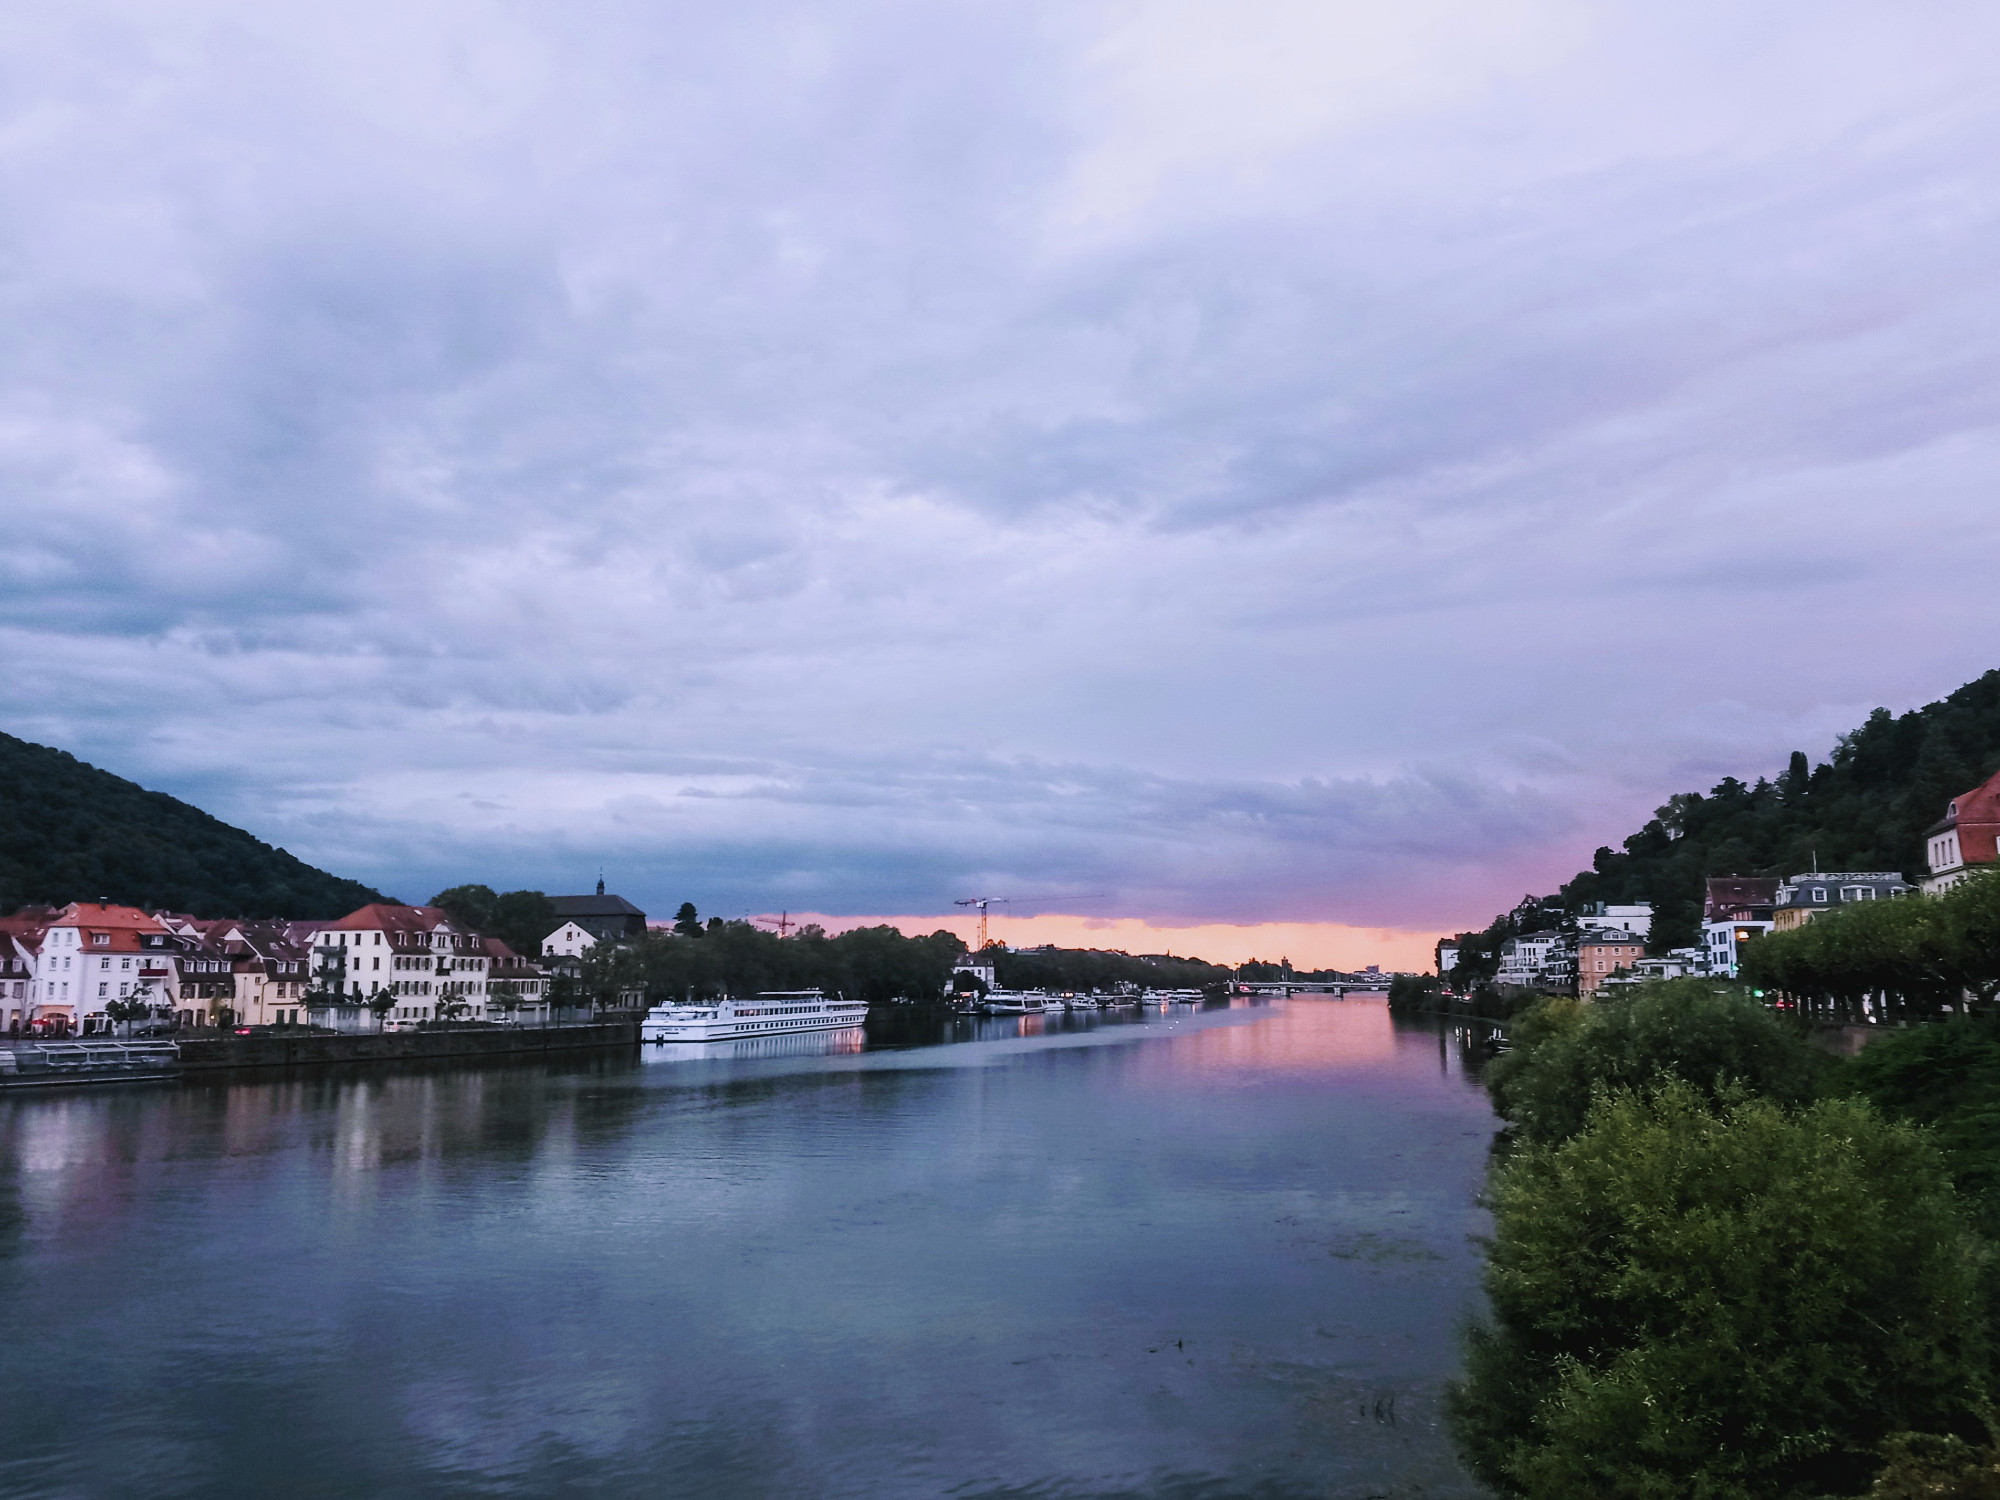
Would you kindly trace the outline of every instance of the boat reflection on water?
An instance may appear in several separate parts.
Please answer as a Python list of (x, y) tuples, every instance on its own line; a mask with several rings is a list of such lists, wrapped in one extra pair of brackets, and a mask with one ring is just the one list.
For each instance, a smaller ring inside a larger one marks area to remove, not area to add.
[(643, 1063), (784, 1058), (857, 1054), (866, 1050), (866, 1031), (860, 1024), (836, 1029), (700, 1042), (662, 1042), (641, 1047), (638, 1054)]

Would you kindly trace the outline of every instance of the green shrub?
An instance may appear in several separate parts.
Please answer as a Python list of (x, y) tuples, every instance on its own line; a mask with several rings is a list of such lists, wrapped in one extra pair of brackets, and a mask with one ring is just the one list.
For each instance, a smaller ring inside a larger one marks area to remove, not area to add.
[(1543, 1144), (1563, 1140), (1581, 1130), (1596, 1090), (1651, 1086), (1670, 1078), (1681, 1079), (1711, 1099), (1733, 1086), (1792, 1105), (1809, 1099), (1832, 1063), (1763, 1006), (1735, 991), (1720, 992), (1710, 980), (1677, 980), (1639, 987), (1617, 998), (1590, 1002), (1562, 999), (1540, 1001), (1514, 1023), (1512, 1050), (1490, 1066), (1485, 1079), (1497, 1113), (1514, 1125), (1518, 1138)]
[(1989, 1447), (1977, 1447), (1955, 1436), (1906, 1433), (1891, 1438), (1882, 1449), (1888, 1462), (1869, 1492), (1870, 1500), (2000, 1500), (2000, 1453)]
[(1844, 1084), (1888, 1116), (1931, 1126), (1959, 1187), (1986, 1233), (2000, 1236), (2000, 1018), (1958, 1016), (1948, 1021), (1891, 1032), (1876, 1038), (1844, 1069)]
[(1893, 1433), (1951, 1433), (1983, 1442), (1988, 1354), (1980, 1297), (1985, 1249), (1965, 1225), (1940, 1155), (1916, 1128), (1884, 1120), (1859, 1100), (1825, 1100), (1795, 1114), (1739, 1092), (1716, 1105), (1694, 1084), (1676, 1079), (1653, 1091), (1600, 1097), (1581, 1132), (1555, 1145), (1527, 1145), (1494, 1170), (1490, 1199), (1496, 1222), (1485, 1279), (1492, 1319), (1468, 1331), (1466, 1380), (1449, 1397), (1454, 1432), (1469, 1467), (1498, 1492), (1550, 1500), (1696, 1496), (1708, 1500), (1861, 1492), (1880, 1463), (1879, 1446)]

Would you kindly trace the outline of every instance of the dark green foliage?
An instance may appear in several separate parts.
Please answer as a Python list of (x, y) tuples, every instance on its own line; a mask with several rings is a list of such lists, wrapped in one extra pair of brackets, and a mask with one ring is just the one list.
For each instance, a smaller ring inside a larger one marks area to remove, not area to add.
[(954, 934), (941, 931), (914, 940), (889, 926), (854, 929), (832, 938), (813, 925), (786, 939), (745, 922), (725, 922), (690, 932), (654, 932), (625, 945), (601, 944), (587, 955), (581, 988), (601, 1004), (613, 1004), (618, 995), (638, 988), (651, 1004), (692, 997), (753, 994), (761, 991), (818, 988), (874, 1003), (896, 1000), (933, 1001), (941, 998), (953, 964), (966, 947)]
[(66, 753), (0, 734), (0, 913), (28, 904), (61, 905), (73, 900), (106, 900), (147, 909), (169, 909), (206, 917), (290, 918), (336, 917), (384, 897), (360, 883), (335, 877), (165, 794), (153, 792), (82, 763)]
[(995, 963), (996, 982), (1000, 988), (1080, 993), (1111, 989), (1121, 982), (1156, 988), (1199, 988), (1227, 982), (1230, 970), (1198, 959), (1134, 955), (1096, 950), (1040, 949), (1016, 953), (994, 946), (989, 952)]
[(1434, 1008), (1438, 1004), (1443, 982), (1435, 975), (1398, 973), (1391, 978), (1388, 993), (1388, 1005), (1391, 1011), (1399, 1013), (1415, 1013)]
[[(1698, 943), (1705, 877), (1727, 875), (1785, 876), (1812, 869), (1900, 871), (1913, 880), (1925, 873), (1923, 832), (1943, 815), (1946, 804), (2000, 769), (2000, 671), (1996, 669), (1937, 702), (1897, 717), (1877, 708), (1862, 726), (1841, 739), (1829, 761), (1809, 768), (1804, 754), (1796, 751), (1776, 783), (1760, 779), (1751, 787), (1730, 776), (1701, 793), (1676, 793), (1620, 849), (1598, 848), (1591, 868), (1570, 880), (1550, 902), (1574, 914), (1590, 903), (1631, 904), (1651, 901), (1655, 912), (1648, 945), (1654, 953)], [(1466, 934), (1479, 954), (1498, 950), (1487, 934)]]
[(541, 956), (541, 941), (560, 925), (549, 897), (540, 891), (522, 890), (498, 894), (485, 885), (471, 884), (452, 888), (434, 895), (429, 904), (445, 911), (454, 921), (477, 932), (502, 939), (515, 953), (532, 958)]
[(1890, 1438), (1882, 1449), (1887, 1462), (1869, 1493), (1871, 1500), (2000, 1500), (2000, 1452), (1989, 1446), (1976, 1446), (1954, 1435), (1903, 1433)]
[(1492, 1319), (1468, 1334), (1467, 1377), (1449, 1398), (1454, 1430), (1470, 1468), (1498, 1493), (1552, 1500), (1603, 1500), (1607, 1497), (1769, 1497), (1859, 1493), (1866, 1488), (1885, 1439), (1902, 1432), (1952, 1433), (1981, 1442), (1989, 1365), (1981, 1291), (1985, 1250), (1965, 1226), (1940, 1155), (1915, 1128), (1885, 1121), (1861, 1101), (1825, 1100), (1792, 1115), (1770, 1100), (1738, 1097), (1716, 1104), (1678, 1080), (1654, 1092), (1601, 1096), (1582, 1131), (1555, 1145), (1526, 1145), (1495, 1170), (1489, 1197), (1496, 1222), (1485, 1279)]
[(1746, 947), (1741, 968), (1746, 982), (1759, 989), (1776, 990), (1802, 1000), (1833, 1001), (1852, 1007), (1864, 997), (1887, 991), (1902, 1006), (1927, 1014), (1958, 1006), (1967, 991), (1984, 1001), (2000, 993), (2000, 875), (1983, 871), (1938, 897), (1858, 903), (1830, 910), (1801, 927), (1763, 937)]
[(1958, 1016), (1944, 1022), (1896, 1031), (1876, 1039), (1842, 1071), (1844, 1085), (1889, 1116), (1930, 1127), (1962, 1193), (1986, 1233), (2000, 1238), (2000, 1017)]
[(1734, 990), (1720, 993), (1714, 981), (1682, 979), (1639, 986), (1617, 999), (1586, 1003), (1564, 997), (1541, 1000), (1524, 1013), (1511, 1032), (1512, 1049), (1487, 1067), (1485, 1080), (1496, 1111), (1511, 1122), (1519, 1138), (1536, 1143), (1560, 1142), (1582, 1130), (1596, 1090), (1649, 1087), (1677, 1078), (1708, 1099), (1742, 1088), (1788, 1105), (1806, 1101), (1831, 1063), (1766, 1008)]

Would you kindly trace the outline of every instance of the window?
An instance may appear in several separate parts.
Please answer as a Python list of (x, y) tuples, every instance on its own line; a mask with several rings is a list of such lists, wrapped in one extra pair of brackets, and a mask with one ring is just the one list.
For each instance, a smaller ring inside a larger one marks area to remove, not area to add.
[(1815, 904), (1825, 904), (1828, 898), (1826, 888), (1820, 887), (1815, 887), (1812, 892), (1813, 900)]

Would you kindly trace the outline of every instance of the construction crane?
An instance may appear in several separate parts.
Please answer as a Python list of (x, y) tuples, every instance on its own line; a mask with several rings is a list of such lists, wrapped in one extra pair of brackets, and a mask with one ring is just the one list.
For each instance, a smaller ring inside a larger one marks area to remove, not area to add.
[(1057, 895), (1008, 898), (966, 898), (954, 900), (954, 905), (962, 907), (976, 907), (978, 911), (978, 939), (973, 952), (982, 952), (988, 944), (988, 906), (994, 904), (1035, 903), (1049, 901), (1075, 902), (1109, 899), (1101, 893), (1087, 896)]

